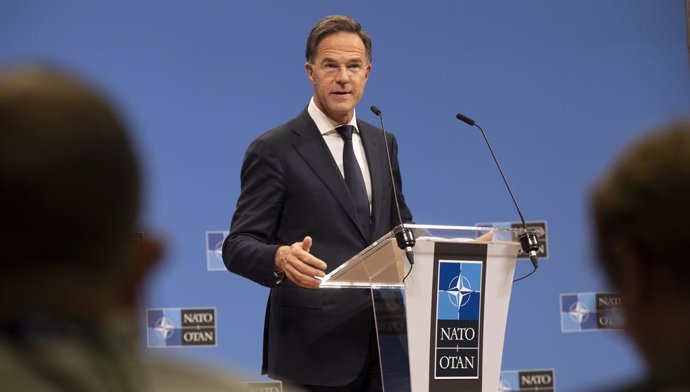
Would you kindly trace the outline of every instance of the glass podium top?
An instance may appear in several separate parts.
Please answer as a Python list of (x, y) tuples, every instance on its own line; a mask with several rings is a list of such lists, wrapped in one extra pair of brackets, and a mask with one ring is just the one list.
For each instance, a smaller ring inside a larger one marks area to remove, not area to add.
[(395, 236), (403, 227), (411, 230), (417, 242), (423, 241), (444, 242), (470, 242), (516, 244), (516, 239), (526, 231), (522, 228), (499, 227), (489, 226), (457, 226), (406, 224), (397, 227), (367, 247), (321, 279), (321, 288), (342, 288), (346, 287), (377, 288), (403, 287), (402, 278), (405, 266), (400, 262), (404, 256), (403, 251), (398, 247)]
[[(491, 225), (481, 226), (460, 226), (438, 225), (405, 224), (404, 227), (412, 230), (416, 239), (421, 240), (452, 241), (469, 241), (492, 242), (515, 242), (519, 236), (525, 233), (525, 229)], [(395, 235), (396, 229), (386, 234), (382, 239), (391, 236)], [(544, 234), (537, 231), (544, 231), (540, 228), (536, 228), (534, 233), (538, 236)]]

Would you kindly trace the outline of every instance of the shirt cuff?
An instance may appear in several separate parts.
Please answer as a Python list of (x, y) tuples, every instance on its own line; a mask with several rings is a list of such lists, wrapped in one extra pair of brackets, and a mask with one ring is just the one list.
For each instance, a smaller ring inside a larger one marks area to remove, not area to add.
[(284, 271), (279, 271), (281, 272), (274, 272), (273, 275), (274, 273), (275, 284), (278, 285), (282, 283), (285, 277), (285, 275)]

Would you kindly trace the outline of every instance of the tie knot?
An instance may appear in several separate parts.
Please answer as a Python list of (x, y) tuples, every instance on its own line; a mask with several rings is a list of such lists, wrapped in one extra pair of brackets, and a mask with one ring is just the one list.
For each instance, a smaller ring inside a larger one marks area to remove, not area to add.
[(354, 130), (354, 126), (350, 125), (344, 125), (336, 128), (336, 130), (344, 140), (352, 140), (352, 135)]

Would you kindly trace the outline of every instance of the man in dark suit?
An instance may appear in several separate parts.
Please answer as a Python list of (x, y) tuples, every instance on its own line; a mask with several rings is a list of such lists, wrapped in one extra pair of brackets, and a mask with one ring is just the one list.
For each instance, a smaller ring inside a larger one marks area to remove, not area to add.
[[(245, 155), (241, 177), (242, 186), (229, 235), (224, 244), (223, 257), (229, 270), (271, 288), (265, 320), (263, 371), (273, 378), (290, 381), (314, 391), (370, 391), (382, 390), (371, 300), (368, 290), (346, 289), (319, 289), (319, 279), (399, 224), (393, 196), (393, 183), (401, 191), (401, 180), (397, 160), (397, 145), (393, 135), (388, 134), (385, 143), (381, 130), (356, 118), (355, 108), (361, 98), (371, 70), (371, 40), (354, 19), (343, 16), (330, 16), (315, 23), (307, 41), (305, 69), (313, 87), (313, 96), (306, 110), (288, 122), (263, 134), (250, 145)], [(400, 205), (404, 221), (411, 221), (412, 217), (400, 193)], [(391, 180), (386, 160), (386, 148), (390, 150), (394, 174)]]

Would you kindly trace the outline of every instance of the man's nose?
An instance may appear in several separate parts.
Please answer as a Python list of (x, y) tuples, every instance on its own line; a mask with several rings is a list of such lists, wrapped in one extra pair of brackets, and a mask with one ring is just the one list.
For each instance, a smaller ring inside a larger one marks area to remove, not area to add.
[(348, 70), (346, 65), (340, 65), (338, 69), (338, 72), (336, 76), (336, 81), (339, 83), (346, 83), (350, 81), (350, 74)]

